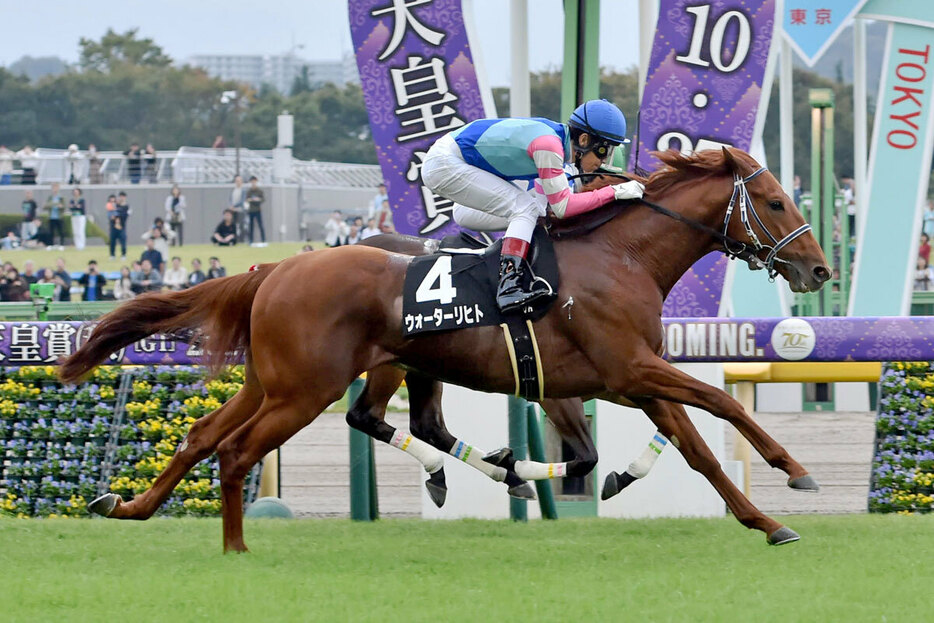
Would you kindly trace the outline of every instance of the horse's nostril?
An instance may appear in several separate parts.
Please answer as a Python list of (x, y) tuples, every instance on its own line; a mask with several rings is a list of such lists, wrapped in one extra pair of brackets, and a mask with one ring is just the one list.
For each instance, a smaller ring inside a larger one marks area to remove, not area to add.
[(818, 266), (813, 269), (813, 274), (815, 279), (819, 282), (823, 283), (830, 279), (831, 274), (828, 268), (823, 266)]

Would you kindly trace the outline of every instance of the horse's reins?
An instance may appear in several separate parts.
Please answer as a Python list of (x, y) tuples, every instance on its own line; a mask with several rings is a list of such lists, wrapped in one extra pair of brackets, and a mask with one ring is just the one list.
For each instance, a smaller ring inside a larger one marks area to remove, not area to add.
[[(779, 240), (774, 238), (757, 213), (745, 184), (768, 170), (763, 166), (745, 178), (734, 172), (734, 187), (724, 219), (722, 232), (640, 197), (634, 200), (656, 212), (708, 234), (723, 245), (726, 256), (748, 262), (756, 270), (766, 268), (770, 280), (774, 280), (778, 273), (774, 266), (776, 262), (788, 264), (786, 260), (778, 257), (778, 252), (798, 237), (811, 230), (811, 225), (806, 223)], [(747, 244), (727, 235), (730, 218), (739, 198), (740, 220), (750, 240)], [(762, 244), (752, 228), (748, 215), (750, 211), (758, 225), (773, 244), (772, 246)], [(625, 175), (607, 173), (581, 174), (569, 177), (572, 179), (602, 175), (624, 179), (632, 179)], [(769, 250), (765, 260), (760, 259), (757, 254), (763, 250)], [(616, 216), (615, 212), (600, 224)]]

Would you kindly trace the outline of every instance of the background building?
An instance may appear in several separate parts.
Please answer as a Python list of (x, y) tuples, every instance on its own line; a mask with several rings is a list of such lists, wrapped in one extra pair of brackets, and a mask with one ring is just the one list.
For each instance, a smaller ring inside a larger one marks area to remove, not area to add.
[(303, 68), (307, 67), (309, 82), (314, 88), (331, 82), (341, 87), (348, 83), (360, 83), (354, 58), (349, 55), (340, 60), (310, 61), (291, 54), (284, 55), (199, 55), (188, 58), (187, 64), (204, 69), (210, 76), (247, 83), (258, 90), (265, 84), (270, 85), (280, 92), (286, 94), (290, 92), (295, 79), (301, 75)]

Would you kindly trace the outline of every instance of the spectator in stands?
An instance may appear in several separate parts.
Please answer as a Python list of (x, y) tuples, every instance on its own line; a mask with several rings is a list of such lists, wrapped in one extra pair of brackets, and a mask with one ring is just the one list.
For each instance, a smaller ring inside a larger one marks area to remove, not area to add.
[(84, 289), (82, 296), (82, 301), (95, 301), (104, 300), (103, 289), (106, 283), (105, 277), (98, 272), (98, 266), (96, 260), (89, 260), (87, 270), (80, 278), (78, 282)]
[(50, 194), (44, 205), (44, 210), (49, 214), (49, 230), (50, 246), (54, 246), (56, 232), (59, 234), (60, 250), (64, 250), (64, 233), (63, 218), (65, 210), (65, 202), (63, 197), (60, 192), (60, 185), (56, 182), (52, 182)]
[(65, 155), (68, 177), (68, 185), (76, 185), (80, 183), (80, 178), (82, 174), (82, 168), (81, 161), (84, 157), (80, 152), (77, 144), (70, 144)]
[(79, 250), (84, 249), (86, 244), (86, 202), (82, 195), (82, 190), (78, 187), (72, 188), (72, 197), (69, 201), (69, 210), (71, 217), (72, 232), (75, 248)]
[(361, 240), (364, 240), (370, 237), (378, 235), (382, 232), (377, 228), (375, 218), (371, 218), (367, 220), (366, 227), (362, 230), (361, 235)]
[(110, 258), (114, 259), (116, 243), (119, 241), (121, 245), (121, 259), (126, 260), (126, 248), (127, 244), (126, 229), (128, 217), (131, 212), (131, 208), (127, 202), (127, 196), (125, 192), (121, 191), (117, 196), (113, 211), (110, 216)]
[(188, 278), (188, 271), (181, 264), (181, 258), (175, 255), (171, 260), (171, 267), (165, 271), (163, 278), (163, 284), (173, 290), (181, 290), (186, 286)]
[(4, 145), (0, 145), (0, 185), (8, 185), (12, 183), (12, 178), (14, 153)]
[(186, 218), (186, 203), (185, 198), (177, 184), (173, 186), (169, 195), (165, 201), (165, 217), (174, 233), (174, 238), (171, 245), (183, 246), (183, 225)]
[(922, 232), (928, 236), (929, 240), (934, 236), (934, 199), (929, 199), (926, 204), (926, 208), (923, 214), (923, 225)]
[(101, 171), (103, 163), (94, 144), (89, 144), (87, 155), (88, 160), (89, 182), (91, 184), (102, 184), (102, 176)]
[(258, 186), (258, 180), (256, 176), (250, 177), (250, 187), (247, 191), (246, 196), (246, 200), (249, 216), (249, 240), (251, 245), (254, 244), (254, 223), (258, 224), (258, 226), (261, 236), (261, 242), (257, 246), (266, 246), (266, 242), (261, 210), (264, 199), (264, 193)]
[(928, 264), (927, 260), (923, 257), (919, 255), (917, 259), (916, 268), (914, 279), (914, 291), (928, 291), (932, 289), (932, 280), (934, 280), (934, 274)]
[(24, 241), (29, 238), (33, 237), (35, 234), (31, 231), (33, 222), (36, 220), (38, 207), (34, 199), (32, 190), (26, 190), (24, 194), (24, 198), (21, 204), (23, 219), (21, 227), (21, 237)]
[(26, 301), (30, 300), (28, 289), (28, 284), (20, 276), (18, 272), (14, 267), (10, 266), (5, 272), (3, 277), (0, 281), (0, 300), (5, 301)]
[(243, 217), (245, 211), (246, 201), (246, 188), (243, 187), (243, 181), (241, 176), (237, 175), (234, 179), (234, 187), (231, 192), (230, 200), (228, 208), (234, 211), (234, 223), (237, 230), (238, 241), (243, 242), (246, 240), (246, 230)]
[(228, 209), (223, 212), (223, 218), (217, 226), (212, 236), (212, 243), (222, 246), (232, 246), (236, 244), (236, 227), (234, 223), (233, 211)]
[(25, 145), (22, 149), (15, 154), (16, 158), (21, 162), (22, 176), (21, 183), (24, 185), (36, 185), (36, 170), (39, 164), (39, 160), (31, 146)]
[(159, 252), (162, 258), (162, 262), (158, 264), (154, 262), (154, 267), (164, 273), (165, 263), (170, 254), (169, 249), (169, 239), (171, 230), (167, 227), (162, 219), (157, 217), (151, 229), (141, 235), (144, 242), (153, 241), (155, 250)]
[[(155, 238), (150, 236), (145, 242), (145, 248), (141, 255), (140, 260), (141, 265), (148, 261), (150, 262), (150, 266), (158, 268), (164, 265), (164, 258), (160, 251), (155, 248)], [(158, 231), (155, 227), (152, 231), (154, 237)]]
[(127, 300), (136, 296), (136, 294), (132, 288), (132, 280), (129, 267), (123, 266), (120, 270), (120, 277), (115, 281), (113, 290), (115, 300)]
[(929, 264), (930, 260), (931, 247), (929, 243), (929, 237), (925, 234), (921, 234), (918, 256), (924, 258), (925, 262)]
[(213, 279), (227, 276), (226, 275), (226, 270), (220, 263), (219, 259), (216, 257), (210, 257), (209, 259), (210, 267), (207, 274), (206, 279)]
[(329, 247), (336, 247), (346, 243), (346, 238), (349, 233), (349, 228), (344, 220), (340, 210), (335, 210), (325, 225), (325, 244)]
[(130, 146), (124, 153), (126, 160), (129, 177), (132, 184), (137, 184), (140, 182), (141, 172), (141, 159), (142, 155), (138, 143), (133, 142)]
[(387, 189), (385, 183), (380, 183), (378, 187), (378, 191), (376, 195), (372, 200), (371, 204), (368, 211), (367, 218), (377, 218), (378, 213), (382, 210), (383, 204), (384, 201), (388, 201)]
[(796, 206), (800, 209), (800, 205), (803, 192), (801, 179), (799, 175), (795, 175), (793, 185), (793, 200)]
[(356, 224), (352, 224), (354, 225), (350, 225), (348, 234), (345, 240), (345, 244), (355, 244), (361, 240), (361, 232), (359, 228)]
[(141, 260), (141, 272), (137, 275), (137, 279), (132, 282), (132, 288), (134, 292), (138, 293), (161, 290), (162, 285), (162, 279), (159, 271), (155, 269), (152, 263), (147, 257)]
[(157, 155), (153, 145), (148, 142), (142, 155), (145, 178), (149, 183), (156, 183), (158, 174), (157, 159)]
[(392, 214), (388, 200), (384, 200), (383, 205), (377, 216), (377, 226), (380, 230), (380, 231), (385, 233), (384, 225), (389, 225), (390, 231), (394, 231)]
[(188, 275), (186, 287), (191, 287), (199, 284), (206, 280), (206, 277), (203, 271), (201, 270), (202, 266), (200, 259), (196, 258), (192, 260), (192, 268)]
[(41, 228), (42, 223), (41, 219), (37, 217), (30, 223), (23, 223), (23, 230), (24, 236), (21, 242), (23, 247), (28, 248), (36, 248), (47, 245), (48, 239)]
[(212, 144), (212, 148), (222, 150), (226, 148), (226, 143), (224, 139), (223, 135), (217, 135)]
[(39, 275), (36, 269), (34, 261), (28, 258), (23, 264), (23, 271), (21, 276), (26, 283), (30, 285), (39, 281)]
[(4, 250), (8, 250), (17, 249), (21, 246), (21, 241), (13, 229), (8, 230), (7, 234), (0, 242), (0, 247)]
[(386, 234), (390, 234), (395, 233), (394, 227), (391, 221), (387, 221), (380, 225), (380, 233)]
[(61, 279), (57, 278), (51, 268), (44, 268), (39, 271), (39, 280), (35, 283), (42, 284), (52, 284), (54, 287), (53, 292), (52, 301), (59, 301), (63, 291), (64, 285)]
[(70, 275), (66, 268), (65, 260), (62, 256), (56, 259), (56, 268), (54, 274), (57, 279), (61, 280), (63, 286), (59, 300), (62, 301), (71, 301), (70, 289), (72, 284), (72, 280)]
[(841, 179), (841, 190), (843, 198), (844, 207), (847, 215), (848, 231), (851, 237), (855, 235), (856, 231), (856, 213), (855, 190), (855, 182), (852, 176), (843, 176)]

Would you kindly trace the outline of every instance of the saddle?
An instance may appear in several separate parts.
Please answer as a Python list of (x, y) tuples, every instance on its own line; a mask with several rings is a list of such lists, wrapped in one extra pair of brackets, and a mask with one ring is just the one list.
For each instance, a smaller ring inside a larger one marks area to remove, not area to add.
[[(535, 322), (547, 313), (554, 300), (548, 300), (538, 307), (524, 310), (521, 314), (503, 315), (496, 306), (495, 295), (499, 274), (501, 239), (488, 246), (466, 233), (442, 239), (438, 253), (414, 258), (407, 269), (403, 290), (403, 333), (406, 337), (427, 332), (453, 330), (470, 327), (500, 325), (512, 316)], [(534, 278), (544, 280), (556, 293), (560, 285), (558, 268), (553, 245), (548, 233), (540, 225), (534, 232), (529, 261)]]
[[(502, 314), (496, 304), (495, 296), (499, 275), (501, 240), (489, 245), (465, 233), (442, 240), (437, 254), (414, 258), (407, 269), (403, 289), (402, 331), (405, 337), (426, 333), (484, 326), (500, 326), (503, 330), (516, 382), (515, 395), (540, 400), (545, 393), (533, 323), (545, 315), (553, 304), (554, 298), (542, 301), (541, 305), (524, 309), (520, 314)], [(541, 225), (534, 232), (530, 255), (530, 273), (537, 279), (544, 280), (555, 293), (560, 286), (557, 262), (551, 238)]]

